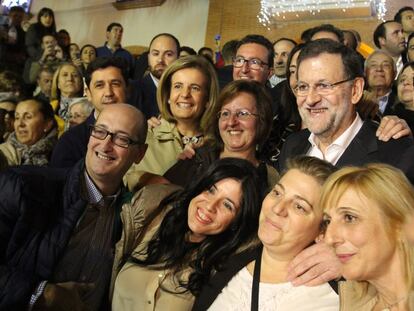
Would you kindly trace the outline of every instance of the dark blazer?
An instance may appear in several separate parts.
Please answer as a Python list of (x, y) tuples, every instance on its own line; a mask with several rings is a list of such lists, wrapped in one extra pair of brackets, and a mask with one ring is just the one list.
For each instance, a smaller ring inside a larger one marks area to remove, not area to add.
[(92, 111), (91, 115), (82, 123), (70, 129), (61, 136), (54, 148), (52, 155), (51, 160), (49, 164), (52, 167), (63, 168), (67, 168), (72, 167), (81, 159), (85, 157), (90, 134), (90, 125), (95, 124), (94, 111)]
[(68, 170), (23, 166), (6, 170), (0, 174), (0, 186), (2, 190), (0, 196), (0, 310), (26, 310), (32, 294), (41, 281), (49, 279), (52, 275), (54, 267), (63, 253), (72, 231), (81, 214), (86, 206), (86, 202), (81, 199), (79, 181), (84, 163), (80, 163), (68, 175)]
[[(414, 145), (412, 139), (408, 137), (404, 137), (399, 139), (392, 139), (387, 142), (379, 141), (375, 135), (378, 125), (372, 121), (366, 119), (362, 127), (346, 150), (339, 159), (336, 166), (341, 167), (349, 165), (362, 165), (375, 162), (386, 163), (402, 170), (413, 184), (414, 180), (414, 161), (408, 161), (409, 158), (414, 159)], [(308, 130), (303, 130), (290, 135), (283, 146), (279, 159), (279, 171), (283, 171), (286, 167), (286, 162), (288, 158), (306, 154), (311, 146), (308, 140), (310, 133)]]
[(156, 94), (157, 88), (149, 73), (141, 80), (137, 81), (132, 81), (130, 86), (132, 90), (131, 98), (129, 103), (134, 106), (141, 110), (147, 119), (151, 118), (153, 116), (158, 116), (160, 113), (157, 103)]

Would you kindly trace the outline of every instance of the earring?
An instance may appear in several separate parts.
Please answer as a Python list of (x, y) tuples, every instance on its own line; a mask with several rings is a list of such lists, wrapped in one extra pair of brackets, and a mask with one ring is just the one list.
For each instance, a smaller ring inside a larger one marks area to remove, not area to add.
[(168, 104), (171, 104), (171, 102), (169, 98), (167, 101)]

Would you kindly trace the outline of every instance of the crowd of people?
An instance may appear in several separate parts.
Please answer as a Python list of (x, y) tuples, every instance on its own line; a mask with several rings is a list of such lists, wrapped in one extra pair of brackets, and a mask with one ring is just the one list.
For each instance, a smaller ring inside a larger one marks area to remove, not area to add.
[(291, 38), (275, 38), (274, 43), (262, 35), (252, 34), (224, 43), (219, 62), (215, 62), (213, 49), (182, 46), (176, 36), (167, 32), (154, 35), (146, 52), (136, 58), (121, 45), (123, 26), (115, 21), (106, 27), (106, 42), (100, 48), (89, 44), (80, 47), (65, 29), (58, 30), (53, 9), (41, 8), (35, 23), (23, 28), (24, 9), (15, 5), (8, 12), (7, 23), (0, 28), (0, 310), (296, 310), (391, 311), (414, 310), (414, 33), (414, 8), (402, 7), (393, 19), (379, 23), (372, 35), (377, 49), (365, 56), (357, 51), (361, 40), (357, 31), (324, 24), (303, 31), (300, 43)]

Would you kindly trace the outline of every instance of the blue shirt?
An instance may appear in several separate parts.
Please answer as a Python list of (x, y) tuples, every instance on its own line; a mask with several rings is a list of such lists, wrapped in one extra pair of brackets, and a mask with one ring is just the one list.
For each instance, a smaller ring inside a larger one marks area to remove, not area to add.
[(128, 67), (127, 70), (129, 77), (131, 77), (134, 71), (135, 61), (134, 57), (126, 50), (121, 47), (120, 47), (113, 52), (110, 48), (109, 49), (107, 45), (105, 42), (104, 46), (98, 47), (97, 50), (97, 57), (118, 57), (126, 60), (127, 63), (126, 63)]

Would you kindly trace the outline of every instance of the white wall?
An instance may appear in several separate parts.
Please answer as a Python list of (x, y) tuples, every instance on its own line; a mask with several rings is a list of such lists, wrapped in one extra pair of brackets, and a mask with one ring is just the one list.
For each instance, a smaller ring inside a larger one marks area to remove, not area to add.
[(70, 33), (72, 41), (81, 45), (89, 43), (99, 46), (104, 44), (106, 26), (112, 22), (118, 22), (123, 25), (124, 31), (122, 44), (125, 46), (132, 45), (148, 46), (153, 36), (162, 32), (168, 32), (174, 34), (179, 40), (182, 45), (187, 45), (197, 49), (204, 46), (204, 42), (207, 24), (209, 0), (167, 0), (162, 6), (142, 9), (117, 10), (110, 4), (116, 0), (33, 0), (31, 11), (35, 16), (42, 7), (48, 7), (54, 10), (56, 19), (57, 29), (66, 29)]

